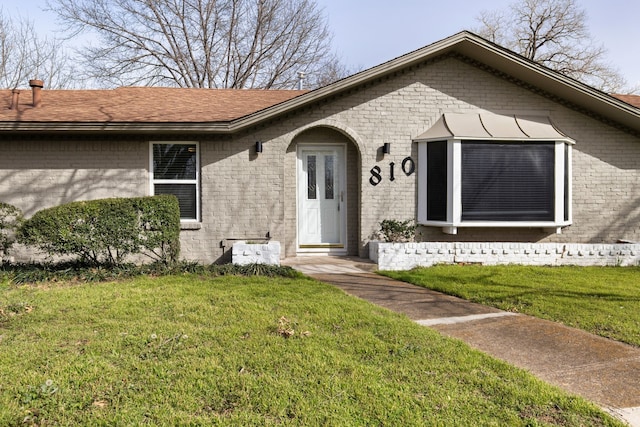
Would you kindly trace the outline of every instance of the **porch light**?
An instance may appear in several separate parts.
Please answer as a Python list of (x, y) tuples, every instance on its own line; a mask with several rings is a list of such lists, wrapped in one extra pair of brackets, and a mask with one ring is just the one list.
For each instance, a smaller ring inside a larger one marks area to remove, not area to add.
[(386, 154), (390, 154), (390, 143), (384, 143), (382, 149), (382, 153), (386, 155)]
[(255, 152), (258, 153), (262, 153), (263, 151), (263, 145), (261, 141), (256, 141), (255, 144)]

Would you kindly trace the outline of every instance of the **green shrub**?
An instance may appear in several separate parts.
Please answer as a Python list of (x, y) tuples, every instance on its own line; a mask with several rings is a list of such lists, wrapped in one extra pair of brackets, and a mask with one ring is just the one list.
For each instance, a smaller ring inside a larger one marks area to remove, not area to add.
[(0, 280), (17, 285), (50, 282), (87, 283), (121, 280), (144, 275), (157, 277), (162, 276), (192, 274), (206, 277), (227, 276), (255, 276), (299, 278), (303, 275), (291, 267), (260, 264), (239, 265), (231, 264), (216, 264), (204, 265), (196, 262), (183, 260), (170, 264), (159, 262), (141, 265), (125, 264), (114, 266), (101, 266), (89, 265), (78, 262), (44, 263), (0, 263)]
[(380, 222), (379, 236), (386, 242), (407, 242), (414, 241), (415, 237), (415, 233), (417, 226), (413, 220), (402, 221), (386, 219)]
[(10, 249), (16, 239), (16, 234), (23, 220), (21, 211), (17, 208), (11, 205), (1, 202), (0, 203), (0, 259), (7, 256)]
[(143, 254), (156, 261), (171, 263), (177, 260), (179, 253), (180, 212), (177, 199), (170, 195), (148, 197), (104, 199), (71, 203), (39, 211), (23, 223), (19, 231), (19, 241), (25, 244), (36, 246), (50, 255), (75, 256), (82, 262), (94, 265), (104, 264), (121, 265), (129, 255)]
[(169, 264), (176, 262), (178, 259), (180, 251), (180, 212), (178, 200), (175, 196), (169, 195), (160, 195), (156, 196), (130, 199), (139, 213), (139, 226), (143, 226), (139, 234), (139, 243), (143, 249), (142, 253), (148, 256), (154, 260)]

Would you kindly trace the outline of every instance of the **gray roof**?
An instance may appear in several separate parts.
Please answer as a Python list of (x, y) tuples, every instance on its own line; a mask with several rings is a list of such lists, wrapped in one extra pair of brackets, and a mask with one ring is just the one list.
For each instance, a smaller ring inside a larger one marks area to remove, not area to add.
[(554, 141), (563, 140), (571, 143), (575, 142), (554, 126), (548, 117), (536, 116), (501, 115), (489, 113), (444, 113), (434, 125), (425, 132), (414, 139), (414, 142), (420, 142), (451, 139), (496, 140), (515, 140), (524, 141), (528, 140), (545, 141)]

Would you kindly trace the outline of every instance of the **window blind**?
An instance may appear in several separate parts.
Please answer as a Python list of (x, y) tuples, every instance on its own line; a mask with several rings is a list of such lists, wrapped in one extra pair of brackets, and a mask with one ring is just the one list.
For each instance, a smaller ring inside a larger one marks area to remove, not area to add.
[(505, 143), (469, 141), (462, 143), (461, 184), (462, 220), (483, 221), (554, 221), (554, 144), (542, 142), (536, 143)]
[(448, 169), (447, 148), (447, 141), (438, 141), (427, 144), (427, 220), (443, 221), (447, 221), (447, 173)]

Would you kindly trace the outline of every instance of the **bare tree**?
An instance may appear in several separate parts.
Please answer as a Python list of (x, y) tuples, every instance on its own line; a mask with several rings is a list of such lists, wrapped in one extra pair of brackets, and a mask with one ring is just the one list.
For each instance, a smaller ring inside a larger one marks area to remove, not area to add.
[(77, 33), (88, 31), (96, 34), (98, 43), (83, 50), (85, 66), (90, 76), (109, 85), (170, 85), (183, 87), (236, 88), (293, 88), (297, 86), (299, 72), (304, 72), (309, 78), (308, 82), (323, 82), (326, 76), (341, 77), (345, 71), (335, 54), (331, 50), (331, 35), (322, 12), (313, 0), (50, 0), (49, 6), (69, 28)]
[(595, 43), (587, 28), (587, 18), (585, 10), (578, 7), (575, 0), (523, 0), (511, 4), (507, 11), (484, 11), (476, 18), (482, 26), (476, 30), (478, 34), (527, 58), (606, 92), (614, 92), (622, 90), (626, 83), (618, 71), (605, 62), (606, 51), (604, 47)]
[(62, 40), (51, 39), (39, 37), (32, 22), (23, 18), (13, 19), (4, 15), (0, 9), (0, 87), (7, 89), (13, 89), (26, 84), (29, 79), (40, 79), (44, 81), (46, 87), (53, 88), (67, 88), (73, 83), (73, 73), (69, 57), (64, 49)]

